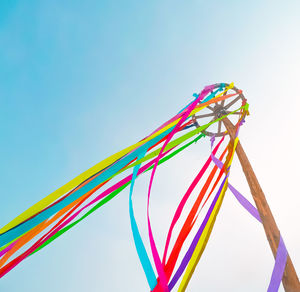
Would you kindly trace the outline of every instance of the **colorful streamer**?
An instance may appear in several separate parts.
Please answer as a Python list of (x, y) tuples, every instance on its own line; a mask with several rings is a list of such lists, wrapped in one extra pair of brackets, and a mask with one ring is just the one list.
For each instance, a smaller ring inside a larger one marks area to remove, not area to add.
[[(179, 283), (178, 291), (185, 291), (196, 267), (204, 251), (223, 201), (227, 188), (229, 188), (238, 200), (256, 219), (260, 221), (258, 212), (228, 181), (232, 161), (238, 141), (238, 132), (243, 117), (248, 114), (248, 105), (245, 101), (241, 106), (233, 111), (224, 113), (208, 123), (200, 126), (192, 120), (192, 116), (209, 106), (218, 102), (223, 103), (227, 99), (239, 95), (241, 91), (233, 93), (227, 92), (234, 87), (233, 83), (229, 85), (221, 84), (208, 86), (203, 89), (200, 94), (195, 94), (194, 99), (180, 110), (177, 114), (140, 141), (114, 154), (95, 165), (41, 200), (0, 229), (0, 279), (27, 258), (33, 255), (74, 227), (116, 196), (129, 185), (129, 213), (133, 239), (141, 265), (144, 271), (150, 290), (155, 292), (164, 291), (170, 291)], [(211, 154), (200, 170), (183, 196), (176, 210), (168, 231), (165, 246), (161, 257), (156, 244), (150, 218), (150, 205), (151, 191), (156, 171), (159, 166), (188, 148), (205, 136), (205, 130), (226, 117), (238, 113), (242, 116), (236, 128), (236, 136), (234, 142), (229, 141), (220, 154), (216, 154), (224, 144), (225, 136), (213, 148), (213, 139), (211, 145)], [(140, 233), (134, 213), (133, 196), (135, 180), (142, 174), (151, 171), (147, 197), (147, 221), (150, 250), (147, 251)], [(276, 260), (268, 292), (277, 291), (284, 271), (287, 254), (282, 238), (280, 238)], [(199, 184), (203, 184), (176, 237), (174, 233), (175, 226), (179, 224), (191, 195)], [(195, 226), (200, 226), (187, 249), (183, 249), (184, 243), (188, 241)], [(206, 208), (208, 210), (201, 222), (199, 214)], [(175, 244), (171, 247), (171, 240), (175, 236)], [(132, 174), (124, 174), (132, 168)], [(178, 263), (181, 254), (184, 258)], [(175, 270), (177, 262), (179, 267)], [(207, 179), (203, 181), (206, 175)]]

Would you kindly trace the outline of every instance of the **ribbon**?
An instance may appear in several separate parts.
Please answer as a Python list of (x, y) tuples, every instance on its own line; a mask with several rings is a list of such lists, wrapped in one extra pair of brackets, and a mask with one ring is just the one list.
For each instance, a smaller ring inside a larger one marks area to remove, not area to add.
[[(284, 272), (287, 259), (288, 253), (283, 240), (282, 236), (280, 234), (280, 239), (278, 244), (274, 267), (272, 273), (271, 279), (268, 288), (267, 292), (278, 292), (279, 288)], [(239, 192), (228, 182), (228, 187), (241, 205), (255, 218), (262, 224), (259, 214), (258, 210)], [(219, 168), (223, 168), (223, 163), (219, 160), (212, 154), (212, 158), (213, 160)]]
[[(0, 230), (0, 278), (26, 258), (40, 250), (91, 214), (113, 198), (129, 185), (129, 212), (132, 231), (138, 255), (145, 273), (150, 289), (157, 291), (170, 291), (186, 268), (179, 290), (183, 292), (205, 247), (223, 200), (228, 183), (229, 170), (232, 160), (236, 143), (231, 147), (225, 163), (227, 168), (225, 176), (218, 191), (211, 204), (205, 217), (184, 258), (169, 285), (168, 284), (182, 246), (195, 223), (200, 212), (214, 190), (226, 169), (222, 169), (199, 212), (198, 210), (206, 192), (216, 173), (218, 167), (214, 167), (197, 198), (177, 239), (167, 262), (166, 258), (173, 230), (190, 195), (207, 169), (212, 160), (216, 161), (211, 155), (200, 171), (183, 197), (174, 215), (168, 234), (163, 256), (161, 260), (156, 246), (150, 220), (150, 195), (155, 174), (158, 166), (179, 153), (204, 136), (204, 134), (192, 138), (214, 123), (221, 121), (222, 117), (191, 131), (171, 141), (173, 137), (182, 131), (189, 129), (193, 126), (191, 116), (209, 105), (236, 95), (237, 93), (224, 95), (227, 91), (233, 87), (233, 83), (226, 87), (224, 83), (215, 90), (215, 86), (205, 87), (199, 95), (176, 115), (143, 139), (100, 162), (43, 199), (11, 221)], [(151, 170), (147, 201), (147, 214), (148, 234), (152, 255), (158, 276), (157, 279), (142, 239), (140, 235), (134, 214), (132, 196), (136, 178), (141, 174)], [(52, 224), (52, 228), (26, 250), (4, 266), (7, 260), (18, 250)], [(132, 167), (133, 173), (118, 181), (87, 202), (86, 201), (109, 181)], [(194, 139), (176, 150), (177, 146), (190, 138)], [(248, 104), (244, 103), (240, 108), (230, 114), (242, 109), (246, 111)], [(222, 140), (212, 152), (214, 156)], [(162, 144), (162, 147), (148, 153), (152, 149)], [(76, 218), (88, 208), (87, 212), (78, 219)], [(221, 161), (226, 152), (227, 147), (220, 157)], [(278, 266), (277, 273), (281, 272)], [(145, 165), (141, 166), (146, 161)]]

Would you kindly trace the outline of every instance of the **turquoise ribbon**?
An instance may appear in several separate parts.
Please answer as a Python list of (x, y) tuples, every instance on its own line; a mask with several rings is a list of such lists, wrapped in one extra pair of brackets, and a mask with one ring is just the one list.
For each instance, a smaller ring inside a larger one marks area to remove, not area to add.
[[(130, 189), (129, 198), (129, 210), (131, 226), (132, 231), (135, 244), (138, 255), (144, 271), (149, 285), (150, 289), (153, 290), (157, 284), (156, 276), (155, 274), (147, 253), (141, 237), (138, 228), (135, 218), (133, 208), (132, 197), (134, 184), (141, 164), (139, 164), (134, 167), (133, 172)], [(138, 159), (142, 159), (145, 155), (147, 151), (147, 149), (143, 149), (145, 150), (139, 154)]]

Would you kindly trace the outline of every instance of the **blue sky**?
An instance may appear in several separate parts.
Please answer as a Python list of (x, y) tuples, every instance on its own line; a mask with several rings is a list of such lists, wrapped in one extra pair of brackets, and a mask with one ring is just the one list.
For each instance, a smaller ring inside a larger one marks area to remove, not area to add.
[[(4, 1), (0, 5), (0, 73), (1, 185), (0, 225), (4, 225), (31, 205), (75, 176), (109, 155), (142, 138), (189, 102), (193, 93), (201, 90), (203, 86), (218, 82), (233, 82), (244, 91), (249, 102), (251, 115), (241, 132), (241, 140), (263, 187), (298, 272), (300, 268), (300, 237), (298, 229), (300, 203), (298, 186), (300, 157), (296, 154), (300, 147), (300, 140), (297, 134), (299, 122), (299, 101), (298, 90), (300, 67), (300, 2), (296, 0), (276, 1), (45, 1)], [(9, 292), (22, 291), (146, 291), (147, 284), (136, 255), (130, 229), (128, 211), (128, 192), (124, 192), (112, 202), (39, 254), (26, 261), (0, 281), (0, 290)], [(221, 211), (211, 240), (190, 284), (191, 291), (265, 291), (272, 270), (273, 260), (261, 227), (240, 208), (228, 193)], [(159, 242), (163, 240), (167, 223), (161, 223), (161, 214), (176, 204), (209, 151), (208, 142), (197, 145), (162, 169), (155, 186), (152, 205), (154, 224)], [(240, 167), (235, 160), (232, 172), (232, 183), (251, 198)], [(146, 190), (140, 182), (136, 192), (136, 204), (140, 221), (144, 220)]]

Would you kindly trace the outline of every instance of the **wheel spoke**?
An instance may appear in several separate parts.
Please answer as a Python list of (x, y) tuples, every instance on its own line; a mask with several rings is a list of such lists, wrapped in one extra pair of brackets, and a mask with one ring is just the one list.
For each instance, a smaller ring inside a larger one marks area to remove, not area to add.
[(240, 99), (240, 96), (237, 97), (224, 107), (225, 110), (229, 108), (230, 107)]
[(221, 127), (222, 123), (220, 120), (218, 123), (218, 133), (217, 131), (218, 134), (221, 133)]
[(214, 111), (214, 109), (210, 106), (208, 106), (206, 107), (212, 111)]
[(208, 117), (214, 116), (216, 114), (212, 113), (208, 113), (210, 114), (206, 114), (195, 116), (196, 119)]

